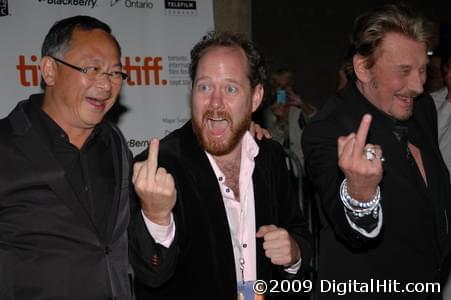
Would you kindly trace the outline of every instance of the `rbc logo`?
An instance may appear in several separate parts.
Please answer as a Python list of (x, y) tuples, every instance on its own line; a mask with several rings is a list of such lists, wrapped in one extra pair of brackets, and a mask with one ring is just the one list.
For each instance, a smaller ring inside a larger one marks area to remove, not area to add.
[(4, 16), (8, 16), (9, 15), (8, 6), (8, 0), (0, 0), (0, 17)]

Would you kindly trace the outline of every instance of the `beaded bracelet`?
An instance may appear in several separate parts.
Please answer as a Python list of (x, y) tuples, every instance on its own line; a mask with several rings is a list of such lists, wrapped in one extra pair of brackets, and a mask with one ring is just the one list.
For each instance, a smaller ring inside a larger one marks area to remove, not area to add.
[(354, 216), (361, 217), (366, 216), (372, 214), (377, 216), (377, 213), (379, 209), (379, 203), (381, 198), (380, 195), (380, 189), (378, 185), (376, 192), (372, 200), (367, 202), (363, 202), (352, 198), (349, 194), (347, 188), (347, 179), (344, 179), (340, 187), (340, 197), (342, 201), (345, 206)]

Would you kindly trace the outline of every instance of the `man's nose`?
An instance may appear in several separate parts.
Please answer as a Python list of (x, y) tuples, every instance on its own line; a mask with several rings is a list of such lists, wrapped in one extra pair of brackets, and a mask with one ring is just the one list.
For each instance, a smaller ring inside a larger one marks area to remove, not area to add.
[(223, 108), (224, 104), (223, 98), (221, 93), (220, 89), (215, 88), (212, 93), (211, 96), (209, 106), (214, 109), (218, 109)]

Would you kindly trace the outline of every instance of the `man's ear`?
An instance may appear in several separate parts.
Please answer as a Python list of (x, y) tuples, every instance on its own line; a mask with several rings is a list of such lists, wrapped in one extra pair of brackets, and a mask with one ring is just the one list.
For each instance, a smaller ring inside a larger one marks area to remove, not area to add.
[(371, 81), (371, 74), (370, 69), (367, 68), (367, 66), (368, 58), (362, 56), (356, 53), (353, 57), (353, 66), (355, 74), (359, 81), (364, 82), (362, 83), (367, 83)]
[(47, 86), (53, 86), (55, 83), (55, 79), (57, 75), (57, 66), (55, 60), (54, 60), (48, 56), (45, 56), (41, 58), (40, 65), (40, 69), (42, 77), (45, 82)]
[(255, 112), (261, 103), (263, 98), (264, 93), (264, 89), (262, 84), (258, 84), (254, 89), (253, 91), (252, 100), (252, 112)]

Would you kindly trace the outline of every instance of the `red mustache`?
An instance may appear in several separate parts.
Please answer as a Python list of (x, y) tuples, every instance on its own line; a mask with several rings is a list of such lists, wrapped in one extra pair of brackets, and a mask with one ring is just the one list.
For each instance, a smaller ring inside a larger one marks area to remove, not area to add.
[(232, 120), (231, 119), (231, 117), (229, 113), (225, 111), (219, 111), (209, 110), (205, 112), (203, 116), (203, 119), (209, 119), (207, 118), (216, 119), (224, 119), (228, 121)]

